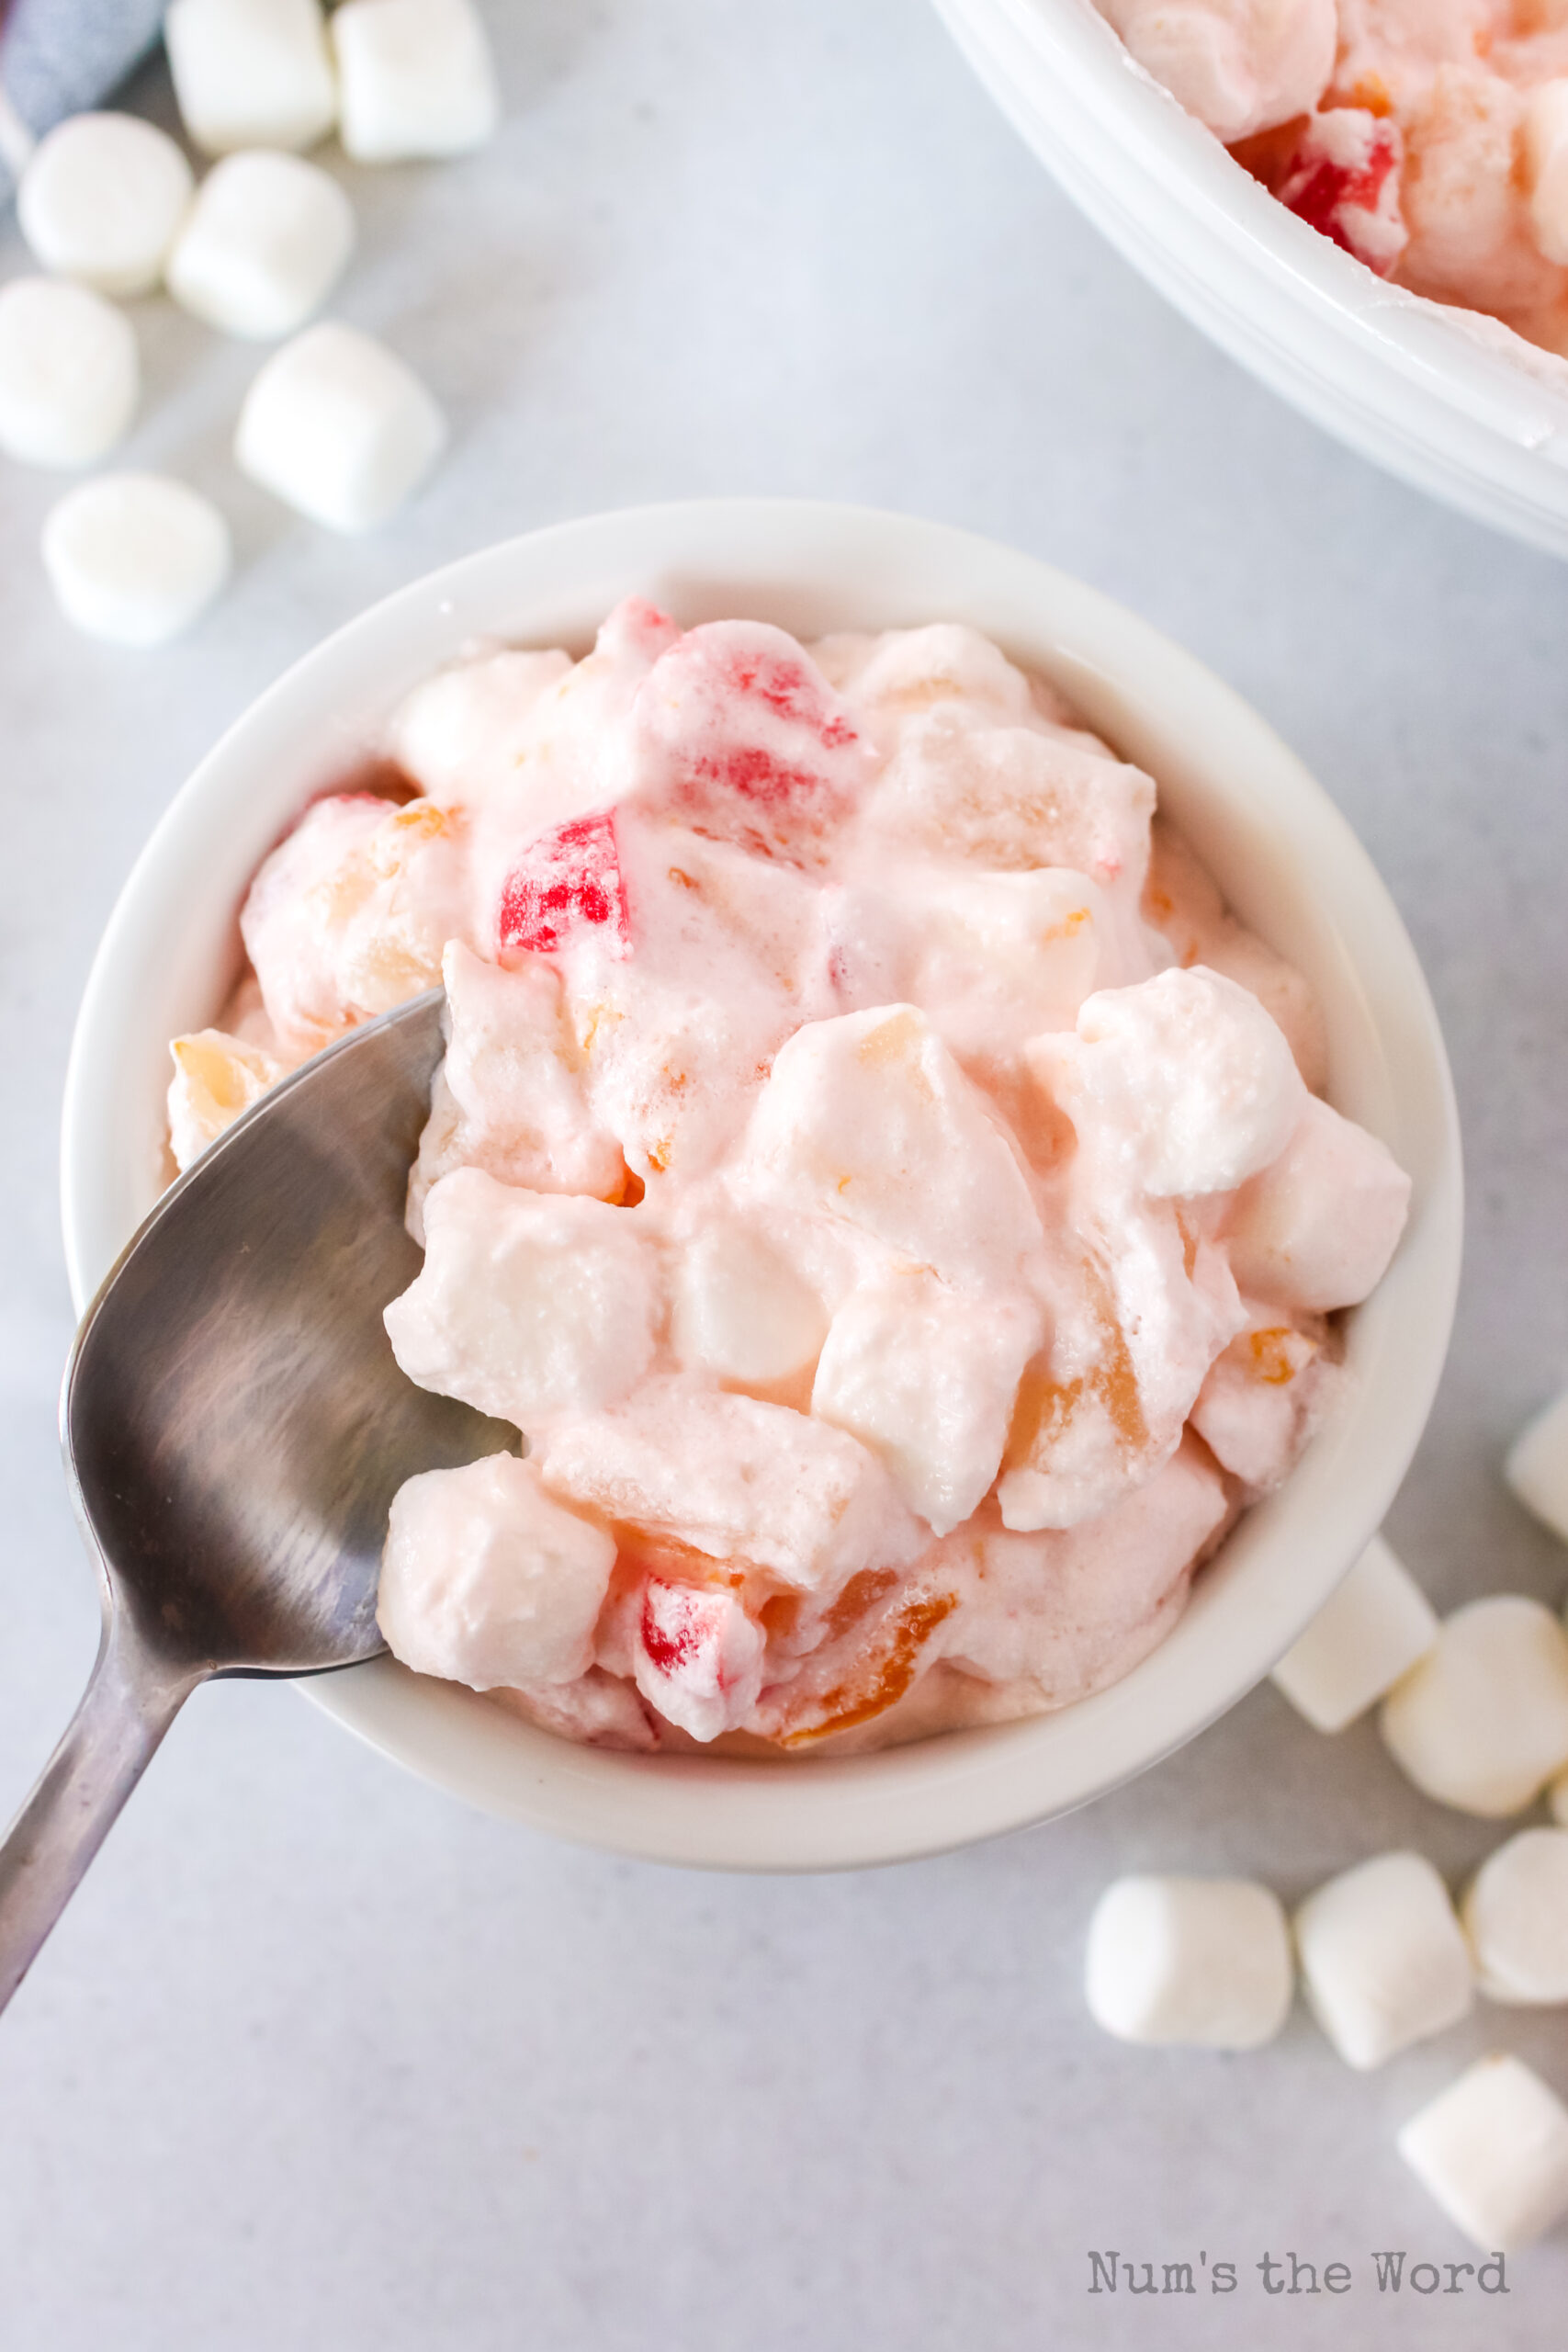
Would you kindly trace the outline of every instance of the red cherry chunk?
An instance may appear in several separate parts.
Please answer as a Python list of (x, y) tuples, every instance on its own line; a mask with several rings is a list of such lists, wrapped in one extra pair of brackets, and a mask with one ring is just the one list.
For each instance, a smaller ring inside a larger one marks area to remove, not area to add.
[(631, 953), (629, 919), (612, 811), (604, 809), (564, 822), (530, 841), (502, 887), (497, 931), (502, 952), (556, 954), (589, 932), (603, 931), (613, 954), (623, 958)]
[(1403, 146), (1397, 125), (1362, 108), (1345, 107), (1311, 118), (1305, 125), (1290, 168), (1279, 189), (1280, 200), (1314, 229), (1382, 277), (1395, 266), (1409, 238), (1399, 204)]
[(861, 778), (864, 747), (824, 677), (791, 637), (764, 623), (726, 622), (692, 628), (660, 656), (638, 694), (637, 715), (645, 757), (644, 789), (703, 831), (765, 854), (815, 856), (823, 832), (847, 814)]

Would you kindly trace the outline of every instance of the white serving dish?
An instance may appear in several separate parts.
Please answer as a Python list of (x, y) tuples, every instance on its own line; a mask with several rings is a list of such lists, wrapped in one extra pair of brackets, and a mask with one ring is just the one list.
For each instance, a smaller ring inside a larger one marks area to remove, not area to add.
[(390, 1758), (483, 1807), (581, 1840), (649, 1858), (722, 1867), (795, 1870), (856, 1865), (927, 1853), (1060, 1813), (1124, 1781), (1191, 1736), (1255, 1685), (1316, 1610), (1382, 1520), (1418, 1440), (1446, 1351), (1461, 1251), (1461, 1161), (1451, 1087), (1436, 1018), (1409, 939), (1366, 854), (1325, 794), (1257, 716), (1188, 654), (1096, 592), (995, 543), (906, 517), (791, 502), (712, 501), (640, 510), (560, 526), (479, 553), (400, 592), (349, 625), (293, 668), (243, 717), (177, 795), (126, 883), (89, 978), (66, 1080), (62, 1207), (70, 1275), (80, 1308), (158, 1193), (169, 1036), (211, 1019), (238, 965), (237, 910), (255, 865), (308, 797), (355, 763), (404, 690), (479, 635), (584, 649), (602, 616), (627, 591), (649, 594), (687, 622), (737, 613), (773, 619), (801, 634), (962, 617), (1059, 683), (1094, 726), (1144, 766), (1244, 918), (1311, 977), (1327, 1018), (1334, 1102), (1385, 1139), (1416, 1180), (1411, 1225), (1385, 1283), (1348, 1324), (1353, 1385), (1285, 1487), (1240, 1522), (1166, 1644), (1113, 1689), (1057, 1714), (853, 1758), (766, 1762), (628, 1757), (564, 1745), (457, 1686), (418, 1679), (389, 1659), (300, 1684), (305, 1694)]
[(1203, 331), (1279, 394), (1368, 458), (1472, 515), (1559, 555), (1568, 555), (1568, 365), (1523, 343), (1495, 323), (1391, 288), (1277, 202), (1134, 61), (1089, 0), (935, 0), (953, 34), (995, 99), (1075, 202), (1131, 263)]

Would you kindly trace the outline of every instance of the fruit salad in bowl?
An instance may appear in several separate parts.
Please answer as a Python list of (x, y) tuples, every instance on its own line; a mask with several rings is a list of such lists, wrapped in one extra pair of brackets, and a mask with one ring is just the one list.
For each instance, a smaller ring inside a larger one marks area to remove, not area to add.
[(482, 1803), (634, 1851), (750, 1866), (817, 1866), (928, 1849), (1077, 1803), (1185, 1737), (1268, 1668), (1367, 1538), (1409, 1457), (1442, 1352), (1457, 1256), (1457, 1171), (1445, 1068), (1407, 941), (1343, 822), (1256, 720), (1184, 656), (1100, 598), (1003, 549), (900, 518), (728, 502), (581, 524), (475, 558), (354, 624), (263, 699), (182, 796), (128, 888), (87, 996), (67, 1094), (67, 1221), (80, 1281), (133, 1211), (278, 1075), (349, 1028), (440, 982), (448, 1037), (407, 1196), (423, 1268), (385, 1318), (403, 1374), (513, 1424), (519, 1450), (406, 1481), (391, 1510), (379, 1603), (390, 1657), (310, 1693), (389, 1752)]

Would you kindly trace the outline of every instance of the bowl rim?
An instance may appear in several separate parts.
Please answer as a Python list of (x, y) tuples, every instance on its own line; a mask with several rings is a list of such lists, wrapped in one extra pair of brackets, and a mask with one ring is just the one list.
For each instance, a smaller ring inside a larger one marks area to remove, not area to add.
[[(1410, 938), (1364, 850), (1328, 797), (1262, 719), (1195, 658), (1100, 592), (995, 540), (893, 513), (797, 500), (705, 499), (636, 508), (557, 525), (473, 553), (396, 592), (318, 644), (251, 705), (182, 786), (137, 861), (111, 913), (84, 994), (67, 1070), (62, 1146), (62, 1216), (78, 1311), (146, 1206), (153, 1163), (136, 1157), (157, 1127), (136, 1015), (178, 951), (195, 880), (226, 853), (236, 892), (197, 910), (211, 929), (231, 928), (245, 878), (309, 792), (305, 781), (419, 680), (479, 637), (580, 642), (616, 595), (633, 588), (671, 603), (685, 620), (735, 608), (777, 618), (854, 609), (864, 627), (947, 616), (970, 620), (1044, 669), (1132, 756), (1161, 743), (1159, 786), (1190, 832), (1195, 816), (1227, 832), (1245, 888), (1267, 867), (1323, 954), (1354, 1080), (1418, 1167), (1415, 1210), (1393, 1267), (1348, 1327), (1359, 1386), (1327, 1419), (1283, 1488), (1242, 1517), (1173, 1633), (1120, 1683), (1057, 1713), (862, 1756), (769, 1762), (618, 1755), (561, 1743), (458, 1686), (422, 1681), (388, 1658), (300, 1683), (305, 1694), (386, 1756), (483, 1809), (628, 1856), (716, 1868), (777, 1871), (856, 1867), (938, 1852), (1072, 1809), (1148, 1768), (1224, 1713), (1267, 1672), (1375, 1532), (1415, 1451), (1446, 1354), (1459, 1275), (1462, 1197), (1457, 1110), (1440, 1030)], [(518, 628), (508, 616), (546, 609), (557, 624)], [(276, 780), (293, 752), (292, 799)]]
[(1568, 555), (1568, 366), (1489, 319), (1390, 285), (1291, 213), (1235, 163), (1220, 141), (1134, 59), (1091, 0), (934, 0), (948, 29), (991, 96), (1081, 210), (1183, 315), (1289, 402), (1374, 462), (1477, 519), (1561, 556)]

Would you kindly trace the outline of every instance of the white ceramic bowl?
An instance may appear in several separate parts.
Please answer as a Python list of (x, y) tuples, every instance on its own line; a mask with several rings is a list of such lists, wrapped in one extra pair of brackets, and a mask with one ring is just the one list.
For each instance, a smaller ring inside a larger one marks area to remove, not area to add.
[(1568, 549), (1568, 371), (1500, 329), (1388, 286), (1278, 203), (1133, 60), (1089, 0), (936, 0), (956, 40), (1003, 110), (1089, 218), (1191, 321), (1279, 393), (1367, 457), (1473, 515), (1562, 556)]
[(1368, 858), (1321, 789), (1252, 712), (1193, 659), (1100, 594), (1006, 548), (914, 519), (789, 502), (732, 501), (653, 508), (566, 525), (479, 553), (397, 594), (328, 639), (252, 707), (178, 794), (127, 882), (90, 976), (67, 1076), (62, 1209), (73, 1295), (84, 1303), (157, 1193), (168, 1037), (212, 1017), (238, 963), (237, 910), (254, 865), (310, 794), (353, 763), (403, 691), (479, 634), (582, 649), (615, 600), (636, 589), (689, 622), (737, 613), (773, 619), (803, 635), (960, 617), (1058, 682), (1096, 728), (1145, 768), (1242, 916), (1311, 977), (1327, 1016), (1335, 1102), (1385, 1139), (1416, 1180), (1412, 1220), (1394, 1265), (1371, 1300), (1349, 1318), (1348, 1395), (1283, 1489), (1240, 1522), (1167, 1643), (1115, 1688), (1057, 1714), (859, 1758), (770, 1763), (626, 1757), (558, 1743), (458, 1686), (419, 1679), (389, 1660), (300, 1684), (307, 1695), (389, 1756), (486, 1809), (616, 1850), (682, 1862), (741, 1868), (827, 1868), (910, 1857), (1038, 1820), (1106, 1791), (1182, 1743), (1250, 1689), (1314, 1613), (1382, 1518), (1422, 1430), (1446, 1348), (1460, 1260), (1461, 1182), (1454, 1106), (1440, 1035), (1410, 942)]

